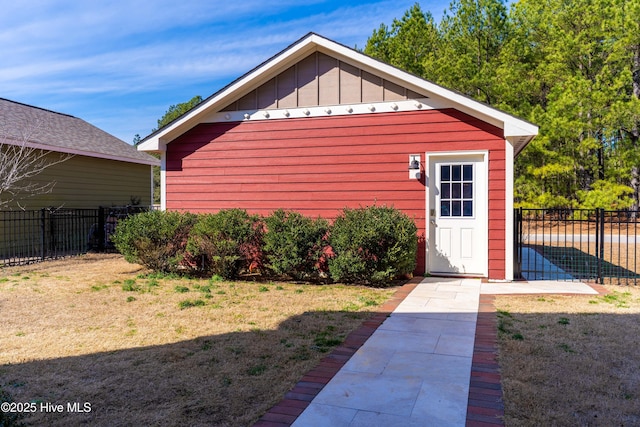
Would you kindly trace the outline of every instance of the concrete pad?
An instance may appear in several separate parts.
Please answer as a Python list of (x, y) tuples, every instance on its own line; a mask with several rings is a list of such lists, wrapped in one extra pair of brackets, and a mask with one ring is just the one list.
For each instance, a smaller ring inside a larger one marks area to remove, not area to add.
[(532, 248), (522, 248), (522, 273), (525, 279), (530, 280), (574, 280), (574, 277), (544, 257)]
[[(419, 379), (430, 384), (444, 385), (447, 384), (456, 384), (468, 387), (470, 376), (471, 363), (472, 361), (470, 357), (464, 357), (416, 352), (408, 351), (410, 352), (397, 352), (389, 362), (382, 376), (394, 378), (410, 378)], [(468, 396), (464, 396), (465, 401)]]
[(414, 318), (443, 320), (462, 321), (475, 322), (477, 318), (477, 309), (464, 309), (446, 308), (448, 309), (443, 309), (433, 312), (411, 312), (413, 311), (402, 312), (404, 311), (394, 312), (394, 314), (406, 314)]
[(448, 283), (457, 282), (459, 282), (464, 279), (462, 279), (454, 277), (426, 277), (421, 280), (420, 285), (424, 285), (433, 284), (440, 285)]
[(434, 353), (442, 355), (460, 356), (470, 358), (473, 356), (473, 352), (475, 340), (475, 332), (473, 336), (467, 336), (446, 334), (442, 334), (435, 349)]
[[(366, 349), (359, 349), (349, 360), (342, 369), (351, 372), (359, 372), (375, 374), (380, 374), (383, 372), (396, 351), (393, 347), (374, 347), (369, 345)], [(435, 350), (435, 343), (433, 347)]]
[(397, 331), (385, 330), (378, 330), (372, 335), (366, 343), (367, 349), (376, 350), (381, 349), (385, 350), (390, 349), (394, 351), (406, 351), (411, 350), (430, 353), (434, 351), (439, 339), (439, 334), (429, 331), (428, 333), (410, 332), (406, 332), (398, 333)]
[(422, 319), (418, 319), (413, 327), (416, 329), (421, 328), (425, 332), (433, 333), (434, 331), (442, 335), (443, 334), (455, 335), (471, 337), (475, 337), (475, 322), (458, 321), (450, 320)]
[(440, 284), (437, 288), (438, 291), (443, 292), (463, 292), (469, 290), (469, 287), (462, 287), (462, 286), (459, 280), (457, 283), (446, 283)]
[[(420, 419), (415, 419), (407, 417), (385, 414), (377, 412), (362, 411), (358, 411), (349, 427), (372, 427), (376, 426), (393, 427), (424, 427), (430, 425), (437, 425), (435, 424), (425, 424), (424, 420)], [(330, 424), (325, 425), (329, 426)]]
[(477, 310), (473, 310), (475, 311), (463, 312), (461, 311), (448, 313), (446, 319), (448, 320), (461, 321), (472, 322), (476, 322), (477, 320)]
[[(421, 420), (424, 426), (434, 426), (463, 427), (466, 425), (467, 405), (467, 399), (469, 388), (467, 379), (467, 385), (453, 384), (439, 384), (425, 383), (416, 402), (415, 408), (410, 417), (411, 420)], [(466, 396), (462, 400), (460, 396)]]
[(344, 408), (348, 408), (409, 417), (422, 385), (422, 380), (414, 377), (397, 377), (393, 375), (380, 375), (365, 373), (357, 373), (345, 371), (340, 371), (316, 397), (312, 403), (328, 405)]
[(450, 300), (434, 299), (430, 299), (425, 306), (428, 311), (433, 312), (450, 312), (453, 310), (477, 310), (478, 302), (480, 300), (458, 300), (454, 299)]
[(437, 289), (427, 289), (421, 288), (421, 285), (418, 285), (410, 295), (410, 299), (408, 296), (405, 300), (414, 300), (424, 301), (425, 298), (450, 299), (455, 298), (458, 293), (457, 291), (441, 291)]
[(358, 411), (353, 409), (311, 403), (292, 425), (292, 427), (324, 427), (329, 426), (342, 427), (346, 427), (350, 426)]
[(382, 325), (379, 326), (376, 332), (382, 330), (394, 331), (403, 332), (416, 332), (414, 328), (415, 322), (419, 319), (411, 315), (411, 313), (407, 314), (403, 313), (397, 314), (394, 312), (392, 315), (384, 321)]
[(573, 282), (553, 281), (548, 281), (517, 282), (503, 283), (481, 283), (481, 294), (563, 294), (567, 293), (576, 294), (598, 294), (598, 292), (588, 285), (581, 282)]

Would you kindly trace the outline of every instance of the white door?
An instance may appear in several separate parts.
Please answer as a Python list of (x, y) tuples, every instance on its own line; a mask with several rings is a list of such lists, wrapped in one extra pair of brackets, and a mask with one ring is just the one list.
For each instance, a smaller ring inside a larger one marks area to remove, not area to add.
[(486, 153), (455, 156), (429, 156), (429, 202), (428, 206), (430, 223), (429, 234), (429, 272), (438, 274), (486, 276), (488, 263), (487, 236), (487, 192)]

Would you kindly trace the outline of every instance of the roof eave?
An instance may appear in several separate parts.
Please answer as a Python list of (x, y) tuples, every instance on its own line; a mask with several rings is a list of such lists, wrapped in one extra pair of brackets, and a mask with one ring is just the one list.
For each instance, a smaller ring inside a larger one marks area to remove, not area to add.
[[(516, 139), (530, 141), (538, 132), (538, 127), (523, 120), (482, 103), (462, 94), (443, 87), (373, 58), (346, 46), (325, 38), (314, 33), (309, 33), (301, 39), (211, 96), (193, 109), (163, 128), (145, 138), (138, 146), (139, 151), (164, 151), (167, 143), (173, 140), (197, 124), (204, 117), (225, 107), (242, 94), (254, 89), (293, 64), (302, 57), (316, 51), (329, 54), (345, 62), (378, 75), (394, 83), (402, 85), (418, 93), (426, 93), (432, 100), (437, 101), (444, 106), (452, 107), (504, 130), (505, 139), (512, 141)], [(514, 145), (516, 153), (520, 151), (519, 146)]]
[(147, 159), (135, 158), (91, 151), (68, 147), (63, 147), (55, 146), (29, 141), (15, 140), (11, 138), (6, 138), (1, 142), (4, 144), (16, 145), (51, 152), (69, 154), (102, 159), (119, 161), (154, 166), (160, 166), (160, 161), (151, 156)]
[(238, 93), (247, 92), (266, 82), (273, 76), (293, 65), (300, 55), (309, 54), (317, 50), (317, 46), (314, 41), (315, 34), (310, 33), (278, 54), (271, 58), (217, 92), (180, 117), (163, 128), (148, 136), (137, 146), (138, 150), (156, 152), (165, 150), (165, 141), (171, 141), (193, 127), (193, 123), (198, 123), (198, 119), (205, 117), (213, 111), (218, 111), (234, 101)]

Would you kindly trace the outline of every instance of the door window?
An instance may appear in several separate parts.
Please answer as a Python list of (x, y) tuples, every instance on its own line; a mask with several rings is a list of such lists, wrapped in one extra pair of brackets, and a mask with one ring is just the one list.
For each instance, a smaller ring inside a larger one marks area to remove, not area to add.
[(440, 217), (474, 217), (474, 185), (473, 181), (474, 175), (474, 168), (473, 164), (456, 163), (454, 164), (440, 164)]

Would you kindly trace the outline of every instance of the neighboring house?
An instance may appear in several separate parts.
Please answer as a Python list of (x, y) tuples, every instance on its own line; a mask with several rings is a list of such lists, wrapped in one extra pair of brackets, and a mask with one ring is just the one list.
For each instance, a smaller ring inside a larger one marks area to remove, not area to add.
[(37, 209), (45, 207), (84, 208), (96, 208), (100, 206), (121, 206), (131, 204), (133, 200), (144, 206), (150, 206), (152, 202), (152, 166), (159, 165), (159, 160), (148, 154), (137, 151), (135, 147), (109, 134), (79, 118), (0, 98), (0, 144), (18, 145), (23, 144), (38, 149), (74, 155), (67, 160), (47, 168), (30, 180), (41, 183), (55, 182), (51, 192), (30, 196), (26, 194), (18, 195), (17, 199), (0, 209), (14, 208)]
[(226, 208), (242, 208), (265, 215), (279, 208), (292, 209), (309, 216), (335, 217), (342, 208), (374, 205), (394, 206), (414, 218), (419, 230), (418, 274), (481, 276), (497, 280), (513, 280), (513, 159), (537, 133), (537, 126), (386, 64), (316, 34), (311, 33), (202, 102), (198, 106), (143, 140), (137, 149), (162, 154), (161, 183), (163, 209), (210, 213)]

